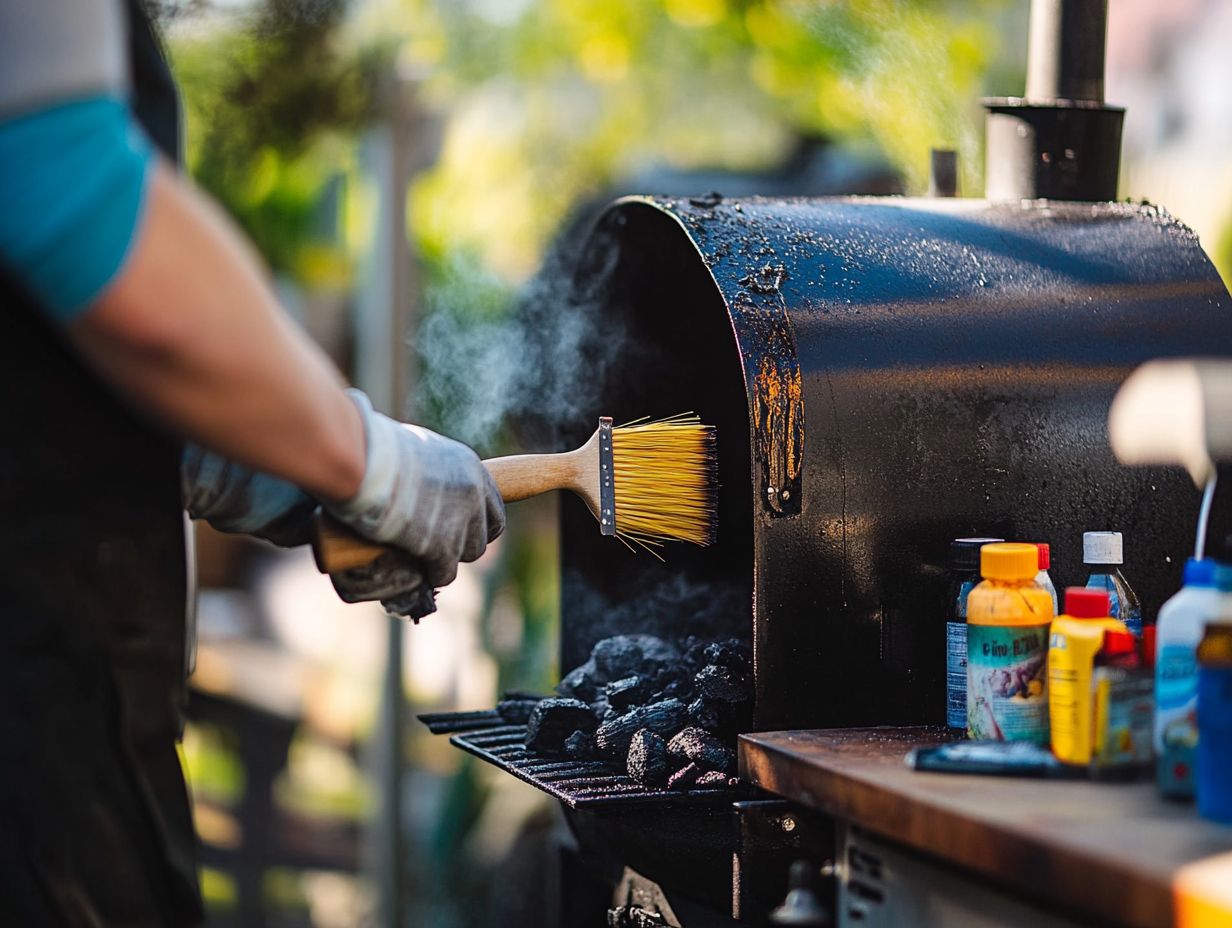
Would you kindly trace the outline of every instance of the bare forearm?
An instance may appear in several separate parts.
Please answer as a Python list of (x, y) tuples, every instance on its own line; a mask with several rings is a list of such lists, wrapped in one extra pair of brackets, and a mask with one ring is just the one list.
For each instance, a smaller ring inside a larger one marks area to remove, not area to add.
[(364, 436), (358, 412), (343, 391), (343, 381), (325, 356), (282, 312), (254, 256), (215, 208), (164, 165), (159, 165), (152, 180), (143, 226), (124, 269), (96, 304), (68, 327), (70, 338), (99, 373), (127, 398), (179, 434), (259, 470), (287, 479), (328, 500), (348, 499), (357, 489), (364, 471)]

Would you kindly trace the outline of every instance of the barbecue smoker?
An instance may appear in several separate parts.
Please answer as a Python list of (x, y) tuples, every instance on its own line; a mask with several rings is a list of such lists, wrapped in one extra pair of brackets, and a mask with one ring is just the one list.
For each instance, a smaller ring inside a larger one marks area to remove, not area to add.
[[(594, 305), (623, 334), (603, 377), (600, 412), (618, 421), (693, 410), (718, 429), (721, 486), (718, 542), (710, 549), (673, 548), (664, 564), (600, 536), (584, 504), (562, 499), (562, 671), (583, 663), (597, 640), (621, 633), (744, 639), (754, 648), (755, 730), (942, 722), (945, 566), (950, 538), (978, 534), (1051, 542), (1058, 585), (1080, 582), (1082, 531), (1110, 527), (1126, 533), (1127, 569), (1150, 615), (1175, 588), (1191, 545), (1198, 498), (1183, 472), (1122, 468), (1107, 447), (1106, 415), (1114, 390), (1136, 365), (1151, 358), (1228, 352), (1232, 346), (1232, 301), (1192, 232), (1152, 205), (1115, 202), (1121, 112), (1102, 103), (1104, 3), (1036, 4), (1033, 10), (1030, 100), (989, 101), (989, 200), (869, 198), (763, 200), (630, 198), (600, 215), (573, 274), (576, 303)], [(790, 863), (805, 859), (814, 873), (835, 854), (833, 827), (826, 821), (738, 788), (680, 791), (646, 788), (595, 763), (528, 754), (521, 729), (482, 717), (458, 720), (455, 744), (556, 796), (564, 806), (577, 845), (564, 854), (560, 925), (764, 925), (786, 893)], [(587, 437), (583, 422), (569, 448)]]

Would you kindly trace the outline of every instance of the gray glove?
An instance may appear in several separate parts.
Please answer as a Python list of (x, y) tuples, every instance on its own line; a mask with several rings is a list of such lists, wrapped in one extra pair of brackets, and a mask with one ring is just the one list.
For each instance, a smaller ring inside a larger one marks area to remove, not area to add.
[[(381, 588), (378, 598), (385, 599), (397, 580), (411, 580), (410, 571), (418, 571), (428, 590), (449, 584), (456, 576), (458, 562), (476, 560), (505, 527), (504, 504), (490, 475), (471, 448), (421, 427), (400, 423), (374, 411), (367, 397), (360, 391), (348, 390), (364, 421), (367, 452), (366, 470), (358, 493), (348, 501), (326, 505), (327, 511), (365, 537), (395, 547), (408, 554), (410, 560), (397, 565), (389, 554), (372, 566), (371, 589)], [(341, 578), (348, 587), (363, 585), (351, 570)]]
[(184, 505), (192, 518), (205, 520), (221, 531), (254, 535), (286, 548), (308, 543), (311, 539), (311, 516), (318, 503), (293, 484), (266, 474), (256, 472), (193, 444), (187, 444), (181, 458), (181, 486)]
[(391, 551), (367, 566), (331, 574), (330, 579), (340, 598), (347, 602), (363, 602), (379, 600), (387, 612), (411, 618), (416, 621), (436, 611), (435, 590), (425, 583), (421, 572), (410, 556), (400, 551)]
[[(185, 447), (181, 462), (181, 482), (184, 505), (194, 519), (204, 519), (221, 531), (253, 535), (287, 548), (311, 542), (313, 513), (320, 503), (289, 482), (250, 469), (191, 443)], [(418, 619), (436, 610), (433, 589), (425, 585), (422, 574), (410, 557), (401, 552), (390, 552), (367, 567), (347, 571), (330, 578), (344, 602), (380, 601), (389, 612)]]

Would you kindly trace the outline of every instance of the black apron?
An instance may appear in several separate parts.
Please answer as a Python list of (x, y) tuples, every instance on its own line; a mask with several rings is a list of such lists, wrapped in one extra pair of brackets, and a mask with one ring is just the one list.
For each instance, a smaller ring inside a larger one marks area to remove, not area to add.
[[(5, 434), (0, 460), (0, 926), (181, 926), (198, 924), (202, 918), (189, 804), (176, 749), (182, 726), (186, 648), (186, 570), (178, 443), (141, 420), (76, 358), (30, 296), (8, 280), (0, 280), (0, 419)], [(130, 11), (135, 110), (150, 135), (170, 158), (179, 155), (177, 96), (146, 17), (133, 1)]]

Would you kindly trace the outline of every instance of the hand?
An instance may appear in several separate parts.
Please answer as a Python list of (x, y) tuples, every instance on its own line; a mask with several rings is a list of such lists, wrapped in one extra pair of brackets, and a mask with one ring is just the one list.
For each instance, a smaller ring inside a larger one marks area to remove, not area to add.
[(363, 419), (367, 451), (365, 472), (359, 491), (348, 501), (324, 504), (331, 514), (367, 538), (397, 547), (410, 556), (409, 564), (420, 572), (424, 584), (429, 590), (449, 584), (456, 576), (458, 562), (476, 560), (505, 527), (504, 504), (490, 475), (471, 448), (423, 428), (400, 423), (374, 411), (367, 397), (358, 390), (348, 390)]
[(181, 460), (181, 485), (184, 505), (193, 519), (204, 519), (221, 531), (254, 535), (284, 547), (292, 547), (308, 543), (311, 539), (311, 515), (319, 503), (292, 483), (254, 471), (194, 444), (186, 444)]
[(330, 578), (339, 597), (346, 602), (353, 603), (379, 600), (388, 613), (412, 618), (415, 622), (436, 610), (435, 591), (425, 583), (421, 573), (409, 556), (399, 551), (392, 550), (366, 566), (331, 574)]

